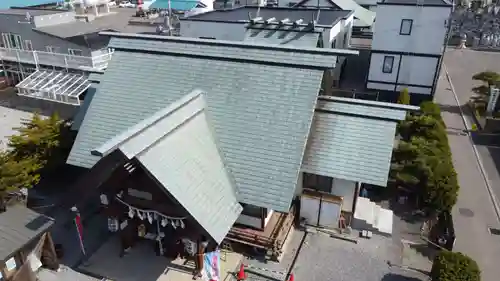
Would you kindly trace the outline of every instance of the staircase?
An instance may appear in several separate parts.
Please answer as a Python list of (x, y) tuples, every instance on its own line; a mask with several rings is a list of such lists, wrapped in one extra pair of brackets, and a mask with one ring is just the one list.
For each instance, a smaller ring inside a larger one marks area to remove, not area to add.
[(358, 197), (358, 200), (356, 204), (356, 209), (354, 213), (352, 225), (353, 228), (359, 230), (366, 230), (370, 231), (384, 235), (392, 235), (393, 216), (393, 212), (391, 210), (385, 209), (373, 202), (366, 198), (362, 197)]

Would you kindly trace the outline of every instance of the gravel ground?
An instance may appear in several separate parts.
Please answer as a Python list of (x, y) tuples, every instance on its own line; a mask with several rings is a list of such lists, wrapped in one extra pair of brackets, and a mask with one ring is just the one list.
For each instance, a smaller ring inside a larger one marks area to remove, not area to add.
[(337, 239), (321, 234), (308, 234), (305, 241), (293, 270), (296, 280), (321, 281), (329, 280), (348, 281), (374, 281), (381, 280), (385, 281), (422, 280), (426, 279), (416, 279), (415, 276), (409, 276), (417, 273), (410, 273), (390, 266), (387, 262), (396, 259), (399, 253), (392, 239), (378, 236), (374, 236), (371, 240), (363, 239), (358, 240), (358, 244)]

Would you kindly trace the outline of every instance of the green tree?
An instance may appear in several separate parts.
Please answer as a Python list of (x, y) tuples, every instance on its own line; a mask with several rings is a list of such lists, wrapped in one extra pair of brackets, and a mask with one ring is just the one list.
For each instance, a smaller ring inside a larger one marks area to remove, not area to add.
[(420, 105), (420, 109), (422, 114), (433, 117), (434, 118), (437, 120), (442, 120), (440, 107), (438, 105), (431, 101), (425, 101), (427, 102), (422, 102)]
[(64, 159), (71, 146), (72, 140), (68, 124), (56, 114), (46, 118), (41, 117), (39, 114), (35, 113), (31, 119), (23, 122), (21, 126), (14, 129), (19, 133), (10, 137), (8, 145), (11, 156), (18, 161), (25, 159), (34, 158), (42, 168), (52, 168), (64, 163)]
[(18, 192), (22, 188), (30, 188), (39, 182), (40, 178), (38, 171), (40, 170), (41, 166), (38, 160), (33, 157), (29, 157), (19, 160), (14, 160), (8, 152), (0, 152), (0, 209), (4, 209), (6, 199), (10, 193)]
[(409, 105), (410, 103), (410, 96), (409, 92), (407, 88), (404, 88), (400, 93), (398, 99), (398, 103), (400, 104)]
[(476, 261), (469, 257), (459, 252), (442, 251), (434, 258), (433, 264), (430, 275), (432, 281), (481, 281), (481, 272)]

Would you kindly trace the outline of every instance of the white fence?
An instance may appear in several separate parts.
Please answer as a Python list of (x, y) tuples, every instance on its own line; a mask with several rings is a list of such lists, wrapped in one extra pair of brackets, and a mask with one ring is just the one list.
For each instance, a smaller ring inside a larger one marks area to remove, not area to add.
[(39, 65), (53, 66), (73, 69), (88, 68), (101, 70), (106, 68), (108, 63), (112, 56), (112, 52), (106, 53), (96, 56), (91, 57), (68, 55), (64, 54), (39, 51), (32, 51), (4, 48), (0, 48), (0, 59), (3, 60)]

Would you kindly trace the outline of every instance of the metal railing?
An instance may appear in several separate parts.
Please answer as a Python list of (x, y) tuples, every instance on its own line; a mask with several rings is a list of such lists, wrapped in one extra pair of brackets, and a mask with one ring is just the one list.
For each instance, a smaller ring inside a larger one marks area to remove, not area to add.
[(106, 53), (96, 56), (79, 56), (39, 51), (33, 51), (5, 48), (0, 48), (0, 60), (12, 61), (22, 63), (27, 63), (37, 65), (53, 66), (74, 69), (88, 68), (101, 70), (106, 68), (108, 63), (112, 56), (113, 52)]

